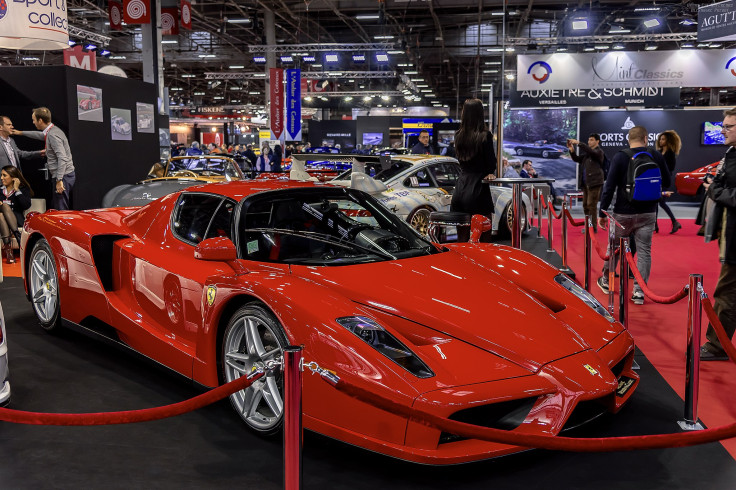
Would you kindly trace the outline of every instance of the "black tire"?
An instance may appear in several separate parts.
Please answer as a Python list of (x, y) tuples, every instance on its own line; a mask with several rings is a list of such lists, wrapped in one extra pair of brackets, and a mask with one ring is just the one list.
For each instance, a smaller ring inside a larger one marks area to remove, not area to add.
[[(512, 221), (512, 203), (508, 203), (504, 210), (503, 216), (502, 223), (499, 223), (499, 228), (498, 232), (500, 236), (507, 237), (511, 237), (512, 229), (511, 231)], [(522, 234), (524, 233), (526, 228), (527, 222), (527, 214), (526, 205), (522, 202), (522, 215), (521, 228)]]
[[(226, 383), (249, 373), (255, 365), (261, 365), (264, 361), (273, 360), (281, 356), (288, 343), (283, 329), (276, 318), (261, 303), (253, 302), (241, 307), (232, 315), (223, 334), (220, 359), (222, 381)], [(263, 436), (269, 436), (279, 432), (283, 423), (283, 376), (280, 370), (270, 371), (246, 389), (235, 393), (229, 397), (233, 407), (250, 429)], [(259, 342), (254, 342), (254, 335), (258, 336)]]
[(545, 150), (543, 150), (541, 156), (544, 158), (548, 158), (549, 156), (549, 151)]
[(57, 330), (61, 325), (58, 268), (51, 247), (45, 239), (41, 239), (35, 245), (29, 257), (27, 267), (28, 289), (34, 312), (42, 328), (49, 332)]
[(524, 150), (521, 148), (517, 148), (515, 151), (518, 156), (520, 156), (524, 155)]

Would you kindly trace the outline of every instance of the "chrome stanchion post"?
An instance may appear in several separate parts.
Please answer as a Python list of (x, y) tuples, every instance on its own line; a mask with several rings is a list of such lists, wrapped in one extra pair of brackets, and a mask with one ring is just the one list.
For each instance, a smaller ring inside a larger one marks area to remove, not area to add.
[(520, 220), (522, 209), (522, 194), (521, 183), (513, 183), (512, 198), (513, 207), (512, 211), (513, 215), (512, 226), (512, 247), (517, 249), (521, 248), (521, 227)]
[(691, 274), (689, 284), (688, 321), (686, 367), (686, 378), (684, 414), (684, 420), (677, 422), (682, 430), (703, 430), (703, 426), (698, 421), (697, 411), (699, 387), (699, 352), (700, 348), (702, 299), (704, 295), (702, 284), (703, 275), (698, 274)]
[(584, 287), (586, 291), (590, 292), (591, 288), (591, 250), (592, 246), (591, 239), (592, 222), (590, 216), (585, 216), (585, 230), (584, 253)]
[(302, 346), (289, 346), (284, 349), (284, 405), (283, 409), (284, 429), (284, 489), (289, 490), (300, 490), (302, 486)]
[(574, 278), (575, 274), (569, 266), (568, 263), (567, 244), (568, 234), (567, 202), (563, 198), (562, 205), (562, 247), (561, 254), (562, 266), (560, 270), (564, 273)]
[(622, 237), (620, 240), (620, 254), (619, 281), (619, 321), (628, 331), (628, 303), (627, 299), (628, 285), (628, 277), (629, 271), (628, 262), (626, 259), (626, 254), (629, 250), (628, 238)]
[(543, 205), (542, 207), (543, 200), (543, 196), (542, 191), (538, 192), (536, 204), (537, 210), (537, 224), (538, 238), (542, 237), (541, 227), (542, 225), (542, 219)]
[(552, 200), (551, 196), (548, 196), (547, 203), (547, 209), (548, 231), (548, 247), (547, 252), (551, 253), (555, 252), (553, 245), (553, 223), (554, 217), (552, 207)]
[(608, 260), (608, 285), (609, 283), (608, 304), (609, 312), (613, 315), (615, 311), (614, 306), (615, 301), (614, 296), (615, 272), (615, 228), (616, 224), (612, 217), (609, 217), (608, 224), (609, 222), (608, 231), (608, 244), (607, 248), (609, 257)]

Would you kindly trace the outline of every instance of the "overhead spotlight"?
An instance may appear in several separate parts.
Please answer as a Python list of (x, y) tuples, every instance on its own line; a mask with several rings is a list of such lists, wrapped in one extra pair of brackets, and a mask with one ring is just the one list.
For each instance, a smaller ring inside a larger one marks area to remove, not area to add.
[(293, 63), (293, 57), (290, 55), (284, 55), (280, 57), (281, 64), (282, 63)]
[(387, 63), (389, 60), (389, 58), (387, 54), (385, 53), (376, 53), (375, 57), (377, 62), (382, 63)]
[(643, 23), (644, 26), (648, 28), (653, 28), (661, 25), (660, 21), (656, 18), (650, 18), (652, 19), (645, 20)]
[(357, 53), (352, 55), (352, 59), (354, 63), (359, 64), (359, 63), (363, 63), (366, 61), (366, 57), (365, 54), (359, 54)]
[(347, 96), (343, 99), (346, 101), (348, 101), (348, 102), (353, 100), (353, 97), (351, 96)]
[(76, 41), (75, 41), (71, 39), (68, 40), (68, 45), (71, 46), (73, 46), (77, 44)]
[(101, 56), (108, 56), (112, 53), (109, 50), (105, 49), (103, 49), (100, 53)]
[(380, 16), (377, 14), (359, 14), (355, 16), (356, 21), (357, 20), (378, 20)]
[(339, 58), (338, 54), (334, 53), (329, 53), (325, 55), (325, 62), (328, 63), (337, 63), (339, 62)]
[(84, 49), (88, 51), (92, 51), (97, 49), (97, 46), (94, 44), (90, 43), (86, 45), (85, 45)]
[(685, 42), (681, 44), (680, 47), (684, 49), (690, 49), (695, 47), (695, 45), (691, 42)]
[(261, 55), (258, 55), (253, 57), (253, 62), (259, 64), (265, 64), (266, 62), (266, 57)]
[(658, 48), (658, 45), (654, 43), (647, 43), (644, 48), (646, 51), (650, 51), (655, 50)]
[(722, 47), (722, 44), (720, 43), (714, 42), (716, 43), (710, 43), (709, 47), (712, 48), (718, 48)]
[(625, 48), (624, 44), (620, 43), (615, 43), (612, 48), (615, 50), (621, 50), (625, 49)]
[(680, 21), (679, 24), (687, 26), (696, 25), (699, 23), (696, 20), (692, 19), (684, 19)]
[(308, 102), (311, 102), (313, 100), (311, 96), (307, 96), (303, 98), (305, 99), (304, 100)]
[(381, 95), (381, 99), (385, 101), (387, 101), (391, 98), (389, 96), (385, 95)]
[(311, 55), (306, 55), (302, 57), (302, 61), (306, 63), (313, 63), (316, 61), (315, 56)]
[(631, 33), (630, 29), (628, 29), (620, 25), (613, 25), (609, 30), (609, 34), (622, 34)]
[(588, 21), (585, 19), (578, 19), (572, 21), (572, 28), (575, 30), (584, 30), (588, 29)]
[(367, 101), (371, 101), (372, 100), (372, 96), (365, 96), (364, 95), (363, 100), (367, 102)]

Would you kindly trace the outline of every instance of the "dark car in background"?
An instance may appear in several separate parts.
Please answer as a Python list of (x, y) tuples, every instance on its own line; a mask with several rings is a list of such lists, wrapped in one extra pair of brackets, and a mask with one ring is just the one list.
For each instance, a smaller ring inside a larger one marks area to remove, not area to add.
[(539, 156), (543, 158), (558, 158), (563, 154), (558, 145), (551, 144), (544, 140), (539, 140), (529, 144), (518, 144), (513, 147), (515, 154), (519, 156)]

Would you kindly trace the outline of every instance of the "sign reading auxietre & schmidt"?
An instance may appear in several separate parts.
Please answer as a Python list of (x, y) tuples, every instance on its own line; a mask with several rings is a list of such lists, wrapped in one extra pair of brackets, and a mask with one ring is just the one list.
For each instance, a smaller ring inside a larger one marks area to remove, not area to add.
[(728, 0), (723, 2), (702, 6), (698, 8), (698, 41), (723, 40), (732, 40), (736, 39), (736, 2), (733, 0)]

